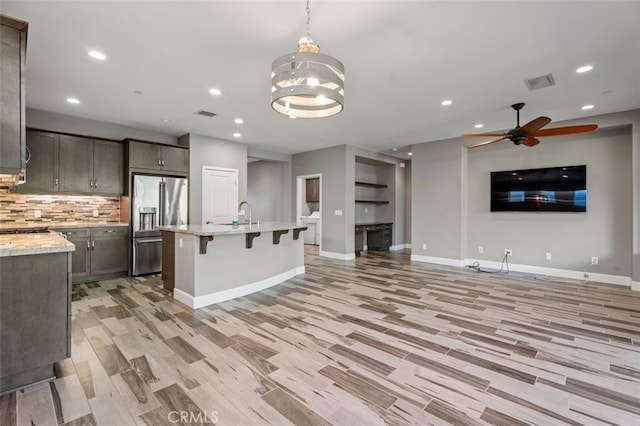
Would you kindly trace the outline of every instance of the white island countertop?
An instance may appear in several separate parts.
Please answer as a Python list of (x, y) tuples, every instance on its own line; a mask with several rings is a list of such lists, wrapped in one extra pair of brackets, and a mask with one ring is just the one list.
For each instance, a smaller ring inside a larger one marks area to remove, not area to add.
[(240, 224), (237, 226), (226, 224), (204, 224), (182, 225), (162, 226), (155, 228), (160, 230), (199, 236), (206, 236), (229, 235), (276, 231), (281, 231), (295, 229), (302, 229), (306, 228), (306, 224), (297, 224), (293, 222), (260, 222), (259, 224), (255, 223), (251, 224)]

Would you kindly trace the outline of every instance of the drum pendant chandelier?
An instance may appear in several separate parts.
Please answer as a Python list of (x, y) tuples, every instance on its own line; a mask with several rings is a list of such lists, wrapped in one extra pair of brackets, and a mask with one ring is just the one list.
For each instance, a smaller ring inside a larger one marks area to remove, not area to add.
[(307, 34), (299, 40), (297, 52), (284, 55), (273, 61), (271, 68), (271, 105), (274, 110), (292, 118), (320, 118), (333, 116), (343, 111), (344, 95), (344, 67), (342, 63), (331, 56), (319, 53), (320, 48), (309, 34), (310, 15), (309, 0), (306, 1), (307, 24)]

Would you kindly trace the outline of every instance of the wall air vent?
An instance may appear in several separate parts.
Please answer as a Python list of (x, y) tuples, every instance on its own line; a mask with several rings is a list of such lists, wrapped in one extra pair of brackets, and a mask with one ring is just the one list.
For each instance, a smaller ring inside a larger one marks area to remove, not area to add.
[(525, 80), (525, 83), (530, 91), (539, 89), (547, 87), (554, 86), (555, 82), (552, 74), (549, 74), (542, 76)]
[(195, 115), (199, 115), (205, 117), (211, 118), (217, 115), (216, 113), (211, 112), (204, 110), (199, 110), (194, 113)]

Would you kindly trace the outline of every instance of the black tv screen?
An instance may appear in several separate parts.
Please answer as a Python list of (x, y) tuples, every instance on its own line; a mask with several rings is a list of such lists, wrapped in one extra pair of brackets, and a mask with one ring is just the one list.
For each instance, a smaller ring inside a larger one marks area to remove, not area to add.
[(577, 166), (555, 167), (520, 170), (499, 171), (491, 172), (491, 212), (586, 212), (587, 204), (586, 171), (586, 164)]

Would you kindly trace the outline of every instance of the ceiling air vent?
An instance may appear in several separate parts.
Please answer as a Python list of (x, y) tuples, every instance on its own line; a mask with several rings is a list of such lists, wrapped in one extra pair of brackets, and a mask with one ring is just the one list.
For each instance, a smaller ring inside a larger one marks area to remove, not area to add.
[(530, 91), (539, 89), (547, 87), (554, 86), (555, 82), (551, 73), (546, 75), (542, 76), (525, 80), (525, 83)]
[(216, 113), (211, 112), (204, 110), (199, 110), (194, 113), (195, 115), (199, 115), (205, 117), (211, 118), (217, 115)]

